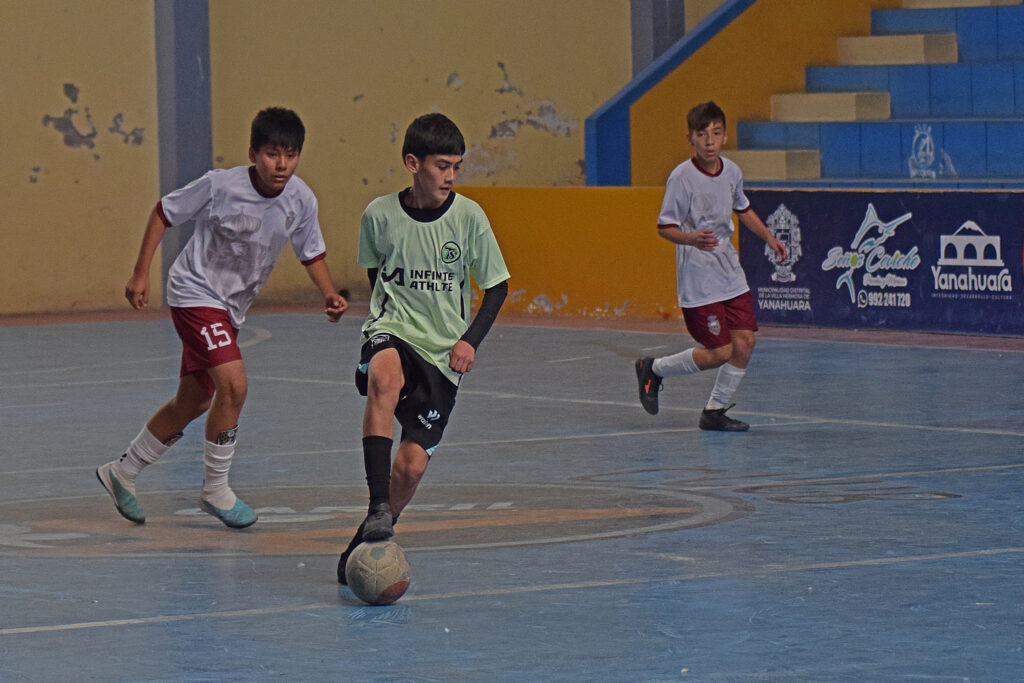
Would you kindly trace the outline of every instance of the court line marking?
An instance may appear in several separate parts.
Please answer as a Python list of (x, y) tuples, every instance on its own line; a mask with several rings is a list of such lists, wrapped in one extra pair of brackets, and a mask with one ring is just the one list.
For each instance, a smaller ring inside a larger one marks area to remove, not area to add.
[[(169, 355), (130, 360), (121, 359), (115, 362), (74, 366), (40, 368), (10, 372), (0, 372), (0, 377), (4, 377), (20, 375), (47, 374), (84, 370), (110, 368), (151, 362), (180, 359), (182, 354), (178, 353)], [(240, 348), (247, 348), (263, 342), (273, 337), (270, 331), (263, 328), (253, 326), (246, 328), (246, 332), (253, 332), (252, 337), (238, 344)]]
[[(1024, 547), (1009, 547), (960, 552), (800, 564), (790, 566), (771, 564), (762, 567), (675, 575), (670, 576), (597, 580), (515, 587), (403, 596), (402, 603), (463, 598), (504, 596), (555, 591), (576, 590), (662, 583), (685, 582), (744, 576), (775, 575), (834, 569), (880, 566), (1015, 554), (1024, 553)], [(84, 629), (173, 623), (177, 622), (244, 617), (256, 617), (268, 615), (349, 607), (353, 605), (344, 602), (334, 601), (249, 609), (83, 622), (29, 627), (12, 627), (0, 628), (0, 637), (5, 636), (52, 632), (64, 632)]]
[[(473, 441), (458, 441), (444, 442), (444, 448), (481, 447), (561, 441), (575, 441), (608, 438), (624, 438), (649, 435), (664, 435), (697, 432), (699, 427), (687, 427), (545, 436)], [(246, 455), (247, 461), (287, 457), (339, 455), (362, 452), (361, 446), (332, 449), (267, 452), (251, 452)], [(891, 424), (878, 424), (884, 427), (959, 432), (997, 436), (1022, 437), (1024, 433), (993, 430), (946, 428)], [(19, 470), (0, 470), (0, 474), (7, 476), (95, 470), (95, 465), (82, 466), (51, 467)], [(799, 420), (795, 419), (789, 422), (754, 425), (756, 429), (778, 428), (836, 422), (846, 424), (871, 425), (872, 423), (823, 419), (811, 419)], [(159, 467), (180, 464), (183, 460), (170, 458), (157, 461), (150, 467)], [(996, 465), (992, 468), (1015, 467), (1019, 465)], [(950, 471), (969, 471), (973, 468), (958, 469)]]

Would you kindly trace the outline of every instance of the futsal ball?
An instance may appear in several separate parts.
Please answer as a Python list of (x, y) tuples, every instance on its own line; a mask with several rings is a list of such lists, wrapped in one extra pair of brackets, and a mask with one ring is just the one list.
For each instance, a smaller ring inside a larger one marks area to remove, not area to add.
[(353, 593), (363, 601), (373, 605), (384, 605), (394, 603), (404, 594), (410, 584), (410, 568), (402, 548), (393, 541), (363, 542), (353, 550), (346, 563), (345, 574), (348, 585)]

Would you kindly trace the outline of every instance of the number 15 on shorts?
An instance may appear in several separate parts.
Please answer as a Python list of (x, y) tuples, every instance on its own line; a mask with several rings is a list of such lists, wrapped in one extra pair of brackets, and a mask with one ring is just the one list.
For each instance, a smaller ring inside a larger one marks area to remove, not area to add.
[(215, 349), (231, 345), (232, 341), (230, 334), (225, 328), (223, 323), (219, 322), (215, 322), (208, 326), (203, 326), (200, 331), (207, 344), (207, 350), (211, 351)]

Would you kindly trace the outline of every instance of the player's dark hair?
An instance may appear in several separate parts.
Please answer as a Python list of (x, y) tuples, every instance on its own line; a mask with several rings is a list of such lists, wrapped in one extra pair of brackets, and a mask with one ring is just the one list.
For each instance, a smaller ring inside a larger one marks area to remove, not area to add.
[(251, 125), (250, 146), (253, 150), (258, 150), (264, 145), (268, 145), (301, 152), (305, 136), (305, 128), (299, 116), (292, 110), (280, 107), (269, 107), (260, 111), (253, 120)]
[(697, 105), (690, 110), (687, 115), (687, 120), (688, 132), (692, 133), (703, 130), (712, 123), (720, 122), (724, 128), (726, 124), (726, 117), (724, 111), (716, 104), (712, 101), (708, 101)]
[(456, 124), (441, 113), (430, 113), (417, 118), (407, 127), (402, 149), (402, 158), (408, 154), (412, 154), (421, 160), (432, 154), (453, 155), (462, 155), (466, 152), (464, 139)]

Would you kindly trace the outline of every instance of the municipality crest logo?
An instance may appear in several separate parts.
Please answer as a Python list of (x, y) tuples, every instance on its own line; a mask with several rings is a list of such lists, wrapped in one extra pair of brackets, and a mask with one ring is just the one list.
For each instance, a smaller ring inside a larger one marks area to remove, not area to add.
[(767, 226), (772, 235), (786, 246), (787, 252), (785, 259), (780, 259), (773, 249), (769, 245), (765, 244), (765, 254), (773, 265), (775, 269), (771, 276), (772, 281), (783, 283), (793, 283), (797, 278), (793, 268), (802, 255), (802, 237), (798, 217), (784, 205), (780, 204), (778, 208), (768, 217)]

